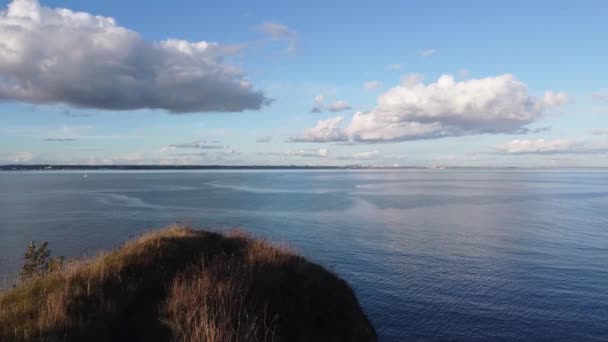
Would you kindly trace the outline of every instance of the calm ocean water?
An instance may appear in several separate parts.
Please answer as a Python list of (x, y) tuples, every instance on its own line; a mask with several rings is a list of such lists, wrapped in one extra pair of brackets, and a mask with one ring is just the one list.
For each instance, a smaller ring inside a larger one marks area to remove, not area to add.
[(8, 284), (17, 274), (26, 244), (31, 240), (47, 240), (55, 255), (79, 256), (114, 247), (130, 236), (177, 221), (220, 230), (242, 226), (258, 235), (285, 242), (309, 258), (335, 271), (353, 286), (364, 308), (384, 341), (420, 340), (437, 341), (511, 340), (582, 341), (608, 340), (608, 171), (438, 171), (388, 171), (140, 172), (93, 172), (85, 179), (80, 172), (38, 172), (0, 173), (0, 284)]

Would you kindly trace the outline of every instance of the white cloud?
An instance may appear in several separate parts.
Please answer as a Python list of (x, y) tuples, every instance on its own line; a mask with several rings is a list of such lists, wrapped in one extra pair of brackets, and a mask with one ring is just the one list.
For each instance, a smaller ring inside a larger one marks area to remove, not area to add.
[(385, 68), (388, 70), (399, 70), (403, 67), (402, 66), (401, 64), (394, 63), (396, 64), (390, 64)]
[[(372, 111), (356, 113), (346, 128), (338, 127), (341, 120), (332, 126), (332, 135), (341, 141), (349, 137), (352, 141), (367, 142), (396, 141), (412, 140), (491, 133), (523, 133), (529, 131), (528, 125), (543, 117), (548, 109), (562, 105), (567, 101), (567, 96), (563, 93), (546, 92), (541, 98), (530, 95), (526, 85), (510, 74), (458, 82), (450, 75), (443, 75), (436, 82), (425, 85), (419, 76), (407, 76), (400, 85), (396, 86), (380, 96), (377, 106)], [(315, 131), (325, 126), (319, 122), (316, 127), (308, 131)], [(320, 141), (331, 141), (327, 139)]]
[(345, 134), (351, 137), (352, 140), (360, 142), (375, 142), (388, 141), (411, 140), (434, 138), (439, 138), (448, 134), (439, 123), (401, 122), (383, 122), (378, 120), (374, 112), (358, 112), (353, 117), (350, 123), (345, 130)]
[(420, 74), (416, 73), (412, 73), (405, 75), (401, 80), (402, 86), (411, 87), (413, 87), (420, 83), (424, 80), (424, 76)]
[(314, 106), (311, 110), (312, 113), (320, 113), (324, 111), (325, 107), (324, 100), (325, 102), (325, 96), (323, 95), (316, 95), (314, 99)]
[(548, 91), (543, 94), (542, 98), (536, 103), (536, 109), (541, 111), (548, 108), (560, 106), (568, 102), (568, 98), (566, 94), (562, 92), (557, 93)]
[(288, 46), (287, 49), (288, 52), (294, 52), (297, 50), (298, 38), (298, 34), (287, 26), (279, 23), (271, 22), (266, 22), (261, 24), (256, 27), (258, 31), (262, 32), (268, 35), (272, 40), (277, 41), (282, 41), (286, 42)]
[(205, 141), (197, 141), (193, 142), (177, 144), (170, 145), (168, 146), (169, 150), (174, 149), (179, 149), (183, 148), (188, 149), (223, 149), (227, 147), (225, 146), (219, 145), (209, 144)]
[(510, 154), (572, 154), (577, 153), (581, 154), (602, 153), (608, 152), (608, 146), (598, 141), (588, 141), (563, 139), (549, 140), (540, 139), (534, 140), (520, 139), (516, 139), (496, 147), (499, 152)]
[(516, 139), (501, 145), (497, 146), (497, 148), (500, 152), (512, 154), (521, 154), (544, 153), (549, 154), (551, 153), (570, 152), (576, 149), (580, 149), (583, 145), (582, 143), (569, 140), (548, 140), (540, 139), (534, 140), (520, 139)]
[(0, 14), (0, 99), (40, 104), (64, 103), (73, 106), (115, 110), (125, 110), (149, 108), (167, 110), (174, 113), (243, 111), (258, 109), (270, 102), (261, 91), (256, 91), (240, 70), (223, 62), (223, 56), (233, 53), (239, 48), (206, 41), (195, 42), (173, 39), (157, 42), (147, 42), (136, 32), (118, 25), (114, 19), (66, 9), (54, 9), (40, 6), (36, 0), (13, 0)]
[(4, 163), (15, 163), (17, 164), (33, 162), (36, 157), (33, 153), (29, 152), (13, 152), (15, 153), (0, 154), (0, 160)]
[(592, 99), (600, 102), (604, 102), (608, 103), (608, 91), (597, 91), (599, 92), (592, 93), (591, 96)]
[(352, 108), (348, 103), (342, 100), (339, 100), (335, 101), (328, 106), (328, 110), (332, 112), (336, 112), (348, 110)]
[(114, 162), (132, 162), (141, 161), (144, 159), (142, 154), (139, 152), (133, 152), (135, 153), (131, 153), (120, 156), (114, 159)]
[(262, 137), (261, 137), (257, 139), (256, 140), (257, 143), (267, 143), (271, 142), (272, 138), (272, 136), (264, 136)]
[(373, 90), (381, 87), (383, 84), (382, 82), (375, 80), (371, 81), (369, 81), (364, 83), (363, 88), (366, 90)]
[(292, 150), (285, 152), (271, 152), (257, 153), (260, 155), (272, 156), (287, 157), (298, 157), (321, 158), (325, 158), (329, 156), (329, 150), (325, 148), (319, 149), (308, 149)]
[(435, 49), (427, 49), (420, 51), (420, 55), (423, 57), (429, 57), (433, 55), (437, 52)]
[(342, 116), (318, 121), (315, 127), (306, 130), (301, 134), (289, 139), (290, 142), (316, 142), (339, 141), (345, 141), (349, 139), (340, 127), (340, 125), (343, 120)]
[(372, 112), (378, 121), (389, 123), (401, 122), (440, 123), (444, 126), (462, 130), (497, 131), (505, 132), (515, 130), (538, 119), (545, 109), (562, 104), (567, 100), (565, 94), (546, 92), (542, 98), (538, 99), (529, 95), (526, 85), (511, 75), (507, 74), (493, 77), (456, 82), (452, 75), (443, 75), (434, 83), (425, 85), (420, 81), (414, 83), (409, 80), (398, 86), (391, 89), (380, 97), (378, 106)]
[(365, 151), (353, 153), (352, 157), (356, 159), (371, 159), (378, 156), (379, 155), (379, 151), (375, 150), (371, 151)]
[(342, 100), (337, 100), (328, 105), (324, 104), (326, 99), (324, 95), (317, 95), (314, 99), (314, 105), (310, 112), (315, 113), (320, 113), (326, 110), (333, 112), (338, 112), (348, 110), (352, 108), (346, 101)]

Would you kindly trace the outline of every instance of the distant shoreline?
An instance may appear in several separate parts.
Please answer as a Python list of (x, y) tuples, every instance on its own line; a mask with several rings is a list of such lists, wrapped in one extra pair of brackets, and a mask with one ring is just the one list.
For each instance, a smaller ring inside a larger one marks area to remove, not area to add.
[(296, 165), (247, 165), (243, 166), (235, 165), (65, 165), (43, 164), (37, 164), (33, 165), (0, 165), (0, 170), (5, 171), (27, 171), (36, 170), (40, 171), (51, 170), (221, 170), (225, 169), (242, 170), (246, 170), (250, 169), (257, 170), (280, 170), (284, 169), (288, 170), (297, 169), (309, 170), (324, 169), (395, 169), (430, 169), (433, 167), (396, 166), (366, 166), (362, 165), (340, 166), (318, 166)]
[(7, 165), (0, 165), (0, 171), (77, 171), (106, 170), (164, 170), (168, 171), (173, 170), (344, 170), (377, 169), (381, 170), (390, 169), (438, 170), (450, 169), (451, 170), (570, 170), (592, 169), (595, 170), (608, 170), (608, 167), (576, 166), (578, 167), (516, 167), (512, 166), (498, 167), (488, 166), (472, 167), (450, 166), (383, 166), (361, 165), (334, 166), (292, 165), (74, 165), (52, 164), (11, 164)]

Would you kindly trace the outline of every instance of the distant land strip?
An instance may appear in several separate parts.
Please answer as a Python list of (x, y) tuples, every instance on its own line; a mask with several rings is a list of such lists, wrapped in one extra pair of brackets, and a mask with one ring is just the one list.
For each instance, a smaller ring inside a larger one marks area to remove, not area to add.
[(0, 171), (71, 171), (104, 170), (343, 170), (366, 169), (407, 169), (430, 170), (456, 169), (467, 170), (564, 170), (570, 169), (577, 170), (585, 169), (592, 170), (604, 170), (608, 169), (607, 167), (582, 166), (578, 167), (527, 167), (505, 166), (501, 167), (491, 166), (481, 166), (477, 167), (465, 166), (386, 166), (364, 165), (331, 166), (317, 165), (82, 165), (76, 164), (72, 165), (50, 164), (10, 164), (6, 165), (0, 165)]

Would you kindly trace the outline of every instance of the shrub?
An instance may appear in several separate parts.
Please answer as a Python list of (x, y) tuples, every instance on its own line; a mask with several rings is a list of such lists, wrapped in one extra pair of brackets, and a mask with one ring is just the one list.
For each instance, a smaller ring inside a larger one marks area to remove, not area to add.
[(24, 255), (25, 260), (20, 274), (21, 280), (24, 281), (32, 278), (44, 276), (45, 274), (58, 271), (63, 267), (64, 258), (63, 256), (57, 257), (51, 257), (51, 250), (48, 249), (48, 242), (44, 242), (38, 245), (33, 242), (30, 242)]

